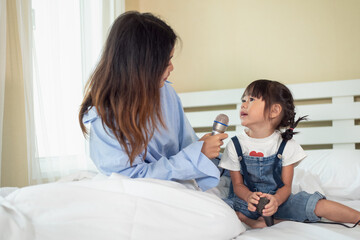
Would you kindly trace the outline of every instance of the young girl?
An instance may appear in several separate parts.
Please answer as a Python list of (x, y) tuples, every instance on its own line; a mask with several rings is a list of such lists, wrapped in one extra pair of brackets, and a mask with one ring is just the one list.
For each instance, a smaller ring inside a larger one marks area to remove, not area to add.
[[(295, 121), (294, 101), (290, 90), (284, 85), (276, 81), (264, 80), (257, 80), (250, 84), (246, 89), (242, 97), (242, 103), (240, 115), (241, 123), (246, 129), (230, 141), (225, 150), (219, 166), (230, 171), (233, 189), (225, 200), (237, 213), (240, 220), (253, 228), (266, 227), (264, 220), (256, 210), (256, 206), (259, 202), (260, 197), (266, 197), (269, 201), (261, 213), (265, 217), (272, 216), (276, 219), (317, 222), (321, 217), (338, 222), (357, 223), (360, 219), (360, 212), (333, 201), (326, 200), (324, 196), (318, 192), (311, 194), (302, 191), (296, 194), (291, 194), (291, 189), (294, 167), (307, 156), (304, 151), (292, 138), (297, 123), (306, 118), (302, 117)], [(285, 132), (281, 133), (279, 128), (288, 128)]]
[(162, 20), (149, 13), (127, 12), (118, 17), (113, 24), (100, 60), (85, 89), (85, 96), (79, 114), (79, 119), (82, 131), (87, 134), (85, 123), (90, 124), (90, 156), (97, 168), (104, 174), (118, 173), (133, 178), (152, 178), (178, 181), (195, 179), (202, 191), (216, 186), (219, 180), (219, 170), (210, 159), (219, 155), (220, 147), (228, 134), (206, 135), (198, 141), (196, 136), (185, 115), (178, 96), (167, 80), (173, 69), (172, 58), (177, 37), (173, 30)]

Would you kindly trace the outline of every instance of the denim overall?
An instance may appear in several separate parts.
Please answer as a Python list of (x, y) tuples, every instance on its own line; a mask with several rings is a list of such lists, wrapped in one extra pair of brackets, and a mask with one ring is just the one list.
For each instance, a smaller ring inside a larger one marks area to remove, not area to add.
[[(285, 186), (281, 179), (282, 163), (282, 154), (288, 140), (283, 140), (276, 154), (266, 157), (243, 156), (242, 149), (237, 137), (235, 135), (232, 139), (238, 155), (241, 166), (240, 172), (243, 176), (244, 184), (253, 192), (260, 192), (264, 193), (275, 194), (278, 188)], [(278, 211), (274, 214), (274, 218), (298, 221), (309, 221), (314, 222), (320, 220), (320, 219), (314, 212), (317, 202), (325, 197), (317, 191), (313, 195), (303, 191), (295, 194), (291, 194), (287, 200), (283, 204), (279, 206)], [(246, 216), (252, 219), (256, 219), (261, 216), (261, 215), (256, 212), (250, 212), (247, 207), (248, 207), (247, 202), (237, 197), (234, 193), (232, 183), (231, 185), (229, 195), (227, 199), (223, 200), (236, 211), (243, 213)]]

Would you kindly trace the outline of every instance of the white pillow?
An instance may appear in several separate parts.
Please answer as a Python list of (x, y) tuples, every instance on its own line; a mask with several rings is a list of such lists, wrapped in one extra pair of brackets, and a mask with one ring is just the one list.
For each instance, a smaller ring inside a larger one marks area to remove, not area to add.
[(321, 181), (319, 177), (320, 176), (315, 175), (308, 171), (303, 169), (295, 168), (295, 173), (293, 178), (292, 187), (292, 193), (297, 193), (301, 191), (305, 191), (309, 193), (319, 192), (324, 195), (325, 195), (325, 193), (321, 186)]
[(294, 188), (298, 188), (302, 183), (302, 189), (310, 188), (314, 189), (313, 185), (320, 187), (319, 191), (324, 193), (327, 198), (341, 200), (360, 200), (360, 150), (346, 150), (334, 149), (332, 150), (317, 150), (307, 151), (308, 157), (303, 160), (295, 169), (293, 185)]

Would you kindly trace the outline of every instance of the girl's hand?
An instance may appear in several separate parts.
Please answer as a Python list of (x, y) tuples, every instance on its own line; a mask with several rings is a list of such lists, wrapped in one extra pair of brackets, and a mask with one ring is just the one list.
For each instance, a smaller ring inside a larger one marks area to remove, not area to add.
[(259, 202), (260, 198), (263, 194), (262, 192), (252, 192), (248, 197), (247, 201), (248, 205), (248, 210), (254, 212), (256, 211), (256, 206)]
[(277, 200), (275, 196), (270, 194), (264, 194), (260, 197), (265, 197), (271, 201), (266, 205), (265, 206), (262, 212), (262, 215), (265, 216), (271, 216), (277, 212), (278, 208), (279, 205)]
[(228, 136), (228, 134), (224, 133), (218, 134), (211, 136), (211, 133), (209, 133), (205, 135), (198, 141), (204, 141), (201, 151), (202, 153), (210, 159), (214, 158), (218, 156), (220, 152), (220, 146), (224, 145), (223, 144), (223, 140), (227, 138)]

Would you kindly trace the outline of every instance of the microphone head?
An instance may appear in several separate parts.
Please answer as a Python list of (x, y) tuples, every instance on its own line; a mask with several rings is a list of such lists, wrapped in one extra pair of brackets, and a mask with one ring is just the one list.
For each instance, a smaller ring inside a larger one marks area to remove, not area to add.
[(229, 119), (227, 115), (223, 114), (219, 114), (215, 119), (215, 121), (223, 124), (228, 125), (229, 121)]
[(228, 116), (224, 114), (219, 114), (215, 119), (213, 125), (212, 135), (218, 134), (220, 133), (224, 133), (226, 130), (228, 126), (229, 120)]

